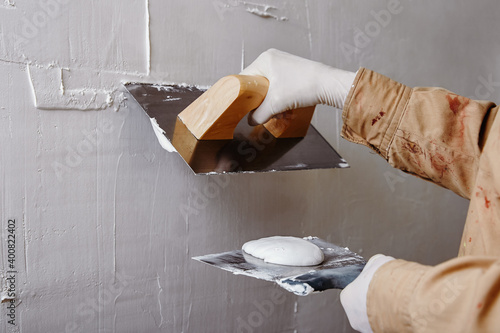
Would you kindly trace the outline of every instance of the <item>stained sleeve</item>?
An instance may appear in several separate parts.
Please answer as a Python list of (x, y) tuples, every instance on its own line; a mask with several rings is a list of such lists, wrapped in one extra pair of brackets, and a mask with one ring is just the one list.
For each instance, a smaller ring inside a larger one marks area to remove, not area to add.
[(494, 103), (487, 101), (472, 100), (441, 88), (411, 88), (365, 68), (361, 68), (348, 95), (343, 112), (343, 120), (342, 137), (350, 141), (368, 146), (382, 156), (394, 167), (449, 189), (463, 197), (470, 198), (478, 166), (479, 158), (490, 126), (498, 109)]
[(402, 260), (394, 260), (382, 266), (376, 273), (370, 285), (367, 297), (367, 305), (370, 324), (374, 332), (410, 332), (415, 333), (426, 332), (497, 332), (500, 326), (500, 262), (498, 258), (482, 256), (467, 256), (454, 259), (434, 267), (419, 264)]
[(428, 266), (402, 260), (394, 260), (382, 266), (375, 274), (370, 284), (367, 297), (367, 307), (370, 324), (374, 332), (498, 332), (500, 327), (500, 174), (497, 170), (500, 163), (500, 119), (496, 119), (498, 107), (492, 102), (469, 99), (441, 88), (410, 88), (372, 71), (361, 69), (347, 98), (343, 114), (344, 123), (342, 133), (344, 138), (370, 147), (395, 167), (449, 189), (471, 201), (459, 257), (435, 266)]

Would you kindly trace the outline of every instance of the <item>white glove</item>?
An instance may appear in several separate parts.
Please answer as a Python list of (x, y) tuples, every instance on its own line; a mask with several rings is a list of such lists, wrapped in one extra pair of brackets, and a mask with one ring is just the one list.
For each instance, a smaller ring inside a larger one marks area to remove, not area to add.
[(373, 331), (369, 323), (367, 312), (367, 302), (366, 302), (369, 285), (375, 273), (381, 266), (390, 261), (394, 260), (393, 257), (377, 254), (370, 259), (359, 276), (345, 288), (342, 291), (340, 295), (340, 301), (346, 313), (352, 328), (363, 333), (372, 333)]
[(347, 96), (357, 73), (340, 70), (321, 63), (302, 58), (274, 49), (269, 49), (263, 53), (250, 65), (241, 72), (242, 75), (260, 75), (266, 77), (270, 83), (268, 92), (263, 102), (248, 118), (250, 123), (255, 125), (263, 123), (276, 114), (293, 109), (321, 104), (325, 104), (342, 109)]

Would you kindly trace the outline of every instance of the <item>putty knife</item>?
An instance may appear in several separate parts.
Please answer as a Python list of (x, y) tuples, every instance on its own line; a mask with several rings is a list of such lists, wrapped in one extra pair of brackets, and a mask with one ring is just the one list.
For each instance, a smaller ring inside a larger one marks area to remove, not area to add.
[(192, 259), (223, 269), (238, 275), (240, 274), (276, 283), (285, 289), (299, 296), (305, 296), (315, 292), (320, 292), (329, 289), (343, 289), (359, 275), (366, 263), (362, 257), (346, 248), (332, 244), (316, 237), (305, 237), (305, 239), (318, 246), (324, 253), (324, 261), (319, 265), (302, 267), (278, 265), (267, 263), (240, 250), (194, 257)]
[(125, 93), (131, 96), (128, 107), (142, 109), (150, 119), (160, 142), (165, 149), (176, 150), (196, 174), (207, 174), (280, 171), (291, 170), (335, 168), (345, 168), (350, 167), (310, 123), (314, 111), (313, 107), (289, 111), (272, 119), (267, 124), (251, 127), (244, 118), (252, 109), (257, 108), (266, 96), (269, 82), (263, 77), (255, 76), (232, 75), (223, 78), (208, 90), (186, 85), (158, 85), (139, 83), (125, 83)]

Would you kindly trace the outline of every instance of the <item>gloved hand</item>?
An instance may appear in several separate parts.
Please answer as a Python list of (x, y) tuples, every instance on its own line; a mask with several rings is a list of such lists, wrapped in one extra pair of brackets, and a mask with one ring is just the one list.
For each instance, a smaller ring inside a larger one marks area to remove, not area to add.
[(353, 83), (356, 73), (340, 70), (321, 63), (302, 58), (274, 49), (269, 49), (263, 53), (250, 65), (241, 72), (242, 75), (260, 75), (266, 77), (270, 83), (268, 92), (263, 102), (248, 118), (250, 123), (254, 125), (264, 123), (274, 115), (288, 110), (320, 104), (324, 104), (343, 109), (344, 102)]
[(346, 313), (352, 328), (363, 333), (372, 333), (373, 331), (369, 323), (367, 312), (367, 302), (366, 302), (369, 285), (375, 273), (381, 266), (390, 261), (394, 260), (393, 257), (377, 254), (370, 259), (359, 276), (351, 283), (347, 287), (343, 289), (340, 295), (340, 301)]

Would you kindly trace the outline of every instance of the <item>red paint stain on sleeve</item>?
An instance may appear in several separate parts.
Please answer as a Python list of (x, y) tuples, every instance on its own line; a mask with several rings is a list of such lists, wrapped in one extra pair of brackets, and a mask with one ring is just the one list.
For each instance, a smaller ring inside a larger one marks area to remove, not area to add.
[(431, 165), (436, 171), (440, 173), (440, 174), (439, 178), (443, 178), (444, 174), (444, 173), (448, 171), (448, 165), (452, 164), (453, 161), (447, 161), (444, 156), (438, 153), (434, 153), (436, 154), (430, 156), (430, 161)]
[(470, 236), (469, 238), (469, 243), (473, 242), (472, 241), (472, 238)]
[(485, 198), (485, 207), (487, 208), (491, 207), (490, 206), (491, 201), (489, 200), (488, 199), (486, 195)]
[(446, 97), (449, 105), (449, 109), (452, 111), (453, 115), (457, 117), (456, 121), (450, 123), (449, 128), (449, 138), (453, 141), (457, 140), (455, 144), (460, 146), (464, 145), (464, 136), (466, 128), (466, 119), (468, 116), (465, 108), (469, 105), (471, 100), (467, 98), (453, 94), (447, 94)]
[(408, 141), (409, 142), (405, 142), (402, 146), (403, 149), (413, 154), (419, 155), (423, 154), (423, 152), (421, 148), (418, 144)]
[(372, 119), (372, 126), (376, 124), (374, 123), (377, 123), (386, 113), (382, 111), (380, 111), (376, 117)]
[(448, 101), (450, 109), (454, 114), (457, 114), (460, 108), (461, 104), (461, 103), (458, 98), (458, 96), (453, 97), (452, 95), (448, 94), (446, 97)]
[(463, 99), (463, 102), (461, 102), (459, 96), (457, 95), (447, 94), (446, 97), (448, 101), (450, 110), (456, 115), (462, 110), (470, 103), (470, 99), (466, 98)]

